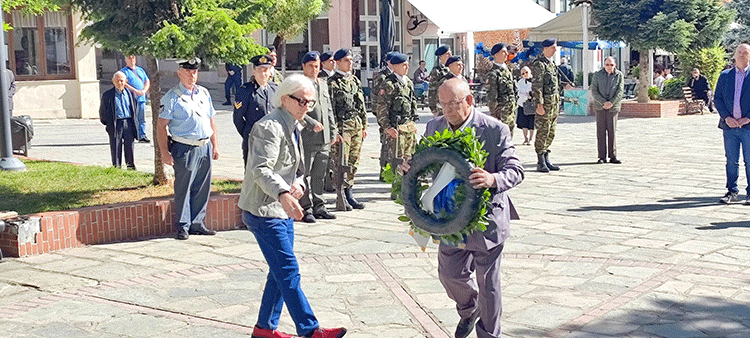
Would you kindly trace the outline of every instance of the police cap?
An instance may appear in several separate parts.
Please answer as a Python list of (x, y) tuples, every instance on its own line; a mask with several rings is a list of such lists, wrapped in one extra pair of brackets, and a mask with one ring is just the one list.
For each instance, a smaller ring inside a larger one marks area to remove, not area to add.
[(257, 55), (250, 59), (250, 61), (253, 65), (255, 67), (271, 67), (273, 62), (271, 55), (263, 54), (261, 55)]
[(440, 56), (451, 50), (450, 49), (449, 46), (444, 44), (445, 45), (441, 45), (435, 52), (435, 56)]
[(462, 61), (461, 56), (457, 55), (455, 55), (448, 58), (445, 65), (446, 67), (455, 62), (457, 62)]
[(544, 39), (546, 40), (542, 41), (541, 46), (546, 48), (552, 46), (556, 44), (556, 39), (552, 38), (548, 38), (550, 39)]
[(301, 63), (304, 64), (311, 61), (316, 61), (320, 59), (320, 56), (318, 52), (316, 51), (310, 51), (303, 56)]
[(335, 61), (338, 61), (345, 57), (350, 56), (352, 55), (351, 50), (346, 48), (342, 48), (335, 52), (335, 53), (333, 57)]
[(194, 58), (186, 59), (180, 59), (176, 60), (176, 64), (177, 63), (179, 67), (187, 69), (191, 69), (191, 70), (200, 68), (199, 67), (201, 62), (200, 58), (196, 57), (192, 57)]
[(491, 52), (490, 54), (493, 55), (497, 54), (499, 52), (504, 48), (506, 48), (506, 45), (503, 43), (497, 43), (492, 47)]

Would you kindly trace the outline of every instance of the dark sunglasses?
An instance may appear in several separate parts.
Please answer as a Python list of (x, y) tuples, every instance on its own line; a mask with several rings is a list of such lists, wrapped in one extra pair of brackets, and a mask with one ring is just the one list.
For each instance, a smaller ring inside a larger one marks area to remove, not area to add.
[(299, 98), (292, 95), (288, 95), (288, 96), (296, 101), (302, 107), (306, 106), (311, 107), (315, 105), (316, 101), (317, 100), (308, 100), (303, 98)]

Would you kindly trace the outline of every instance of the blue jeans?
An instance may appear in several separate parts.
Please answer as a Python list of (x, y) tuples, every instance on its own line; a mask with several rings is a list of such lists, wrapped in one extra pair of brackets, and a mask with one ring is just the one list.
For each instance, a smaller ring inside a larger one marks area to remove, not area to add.
[(742, 149), (743, 158), (745, 165), (745, 172), (748, 183), (747, 192), (750, 196), (750, 130), (741, 128), (732, 128), (723, 130), (725, 153), (727, 159), (726, 164), (727, 188), (729, 192), (738, 193), (738, 187), (737, 183), (739, 172), (739, 164), (740, 146)]
[(257, 325), (264, 329), (275, 330), (278, 326), (279, 319), (284, 302), (296, 326), (297, 336), (309, 336), (318, 328), (319, 324), (301, 288), (299, 268), (293, 249), (294, 235), (294, 223), (292, 218), (285, 219), (258, 217), (246, 211), (242, 211), (242, 222), (254, 235), (270, 269), (262, 296)]
[(136, 107), (136, 115), (134, 119), (137, 127), (137, 139), (139, 140), (146, 137), (146, 130), (145, 111), (146, 101), (138, 101)]

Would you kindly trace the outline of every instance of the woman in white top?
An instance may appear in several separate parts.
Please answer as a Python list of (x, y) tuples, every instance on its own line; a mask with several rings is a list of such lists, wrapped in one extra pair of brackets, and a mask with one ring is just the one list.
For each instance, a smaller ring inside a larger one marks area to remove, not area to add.
[(532, 108), (529, 112), (524, 111), (524, 104), (527, 100), (531, 100), (531, 90), (532, 84), (531, 79), (532, 75), (529, 67), (524, 66), (521, 70), (521, 78), (517, 81), (518, 93), (518, 98), (517, 102), (518, 110), (516, 121), (517, 121), (517, 127), (523, 131), (524, 139), (523, 145), (530, 145), (532, 140), (534, 137), (534, 116), (535, 112)]

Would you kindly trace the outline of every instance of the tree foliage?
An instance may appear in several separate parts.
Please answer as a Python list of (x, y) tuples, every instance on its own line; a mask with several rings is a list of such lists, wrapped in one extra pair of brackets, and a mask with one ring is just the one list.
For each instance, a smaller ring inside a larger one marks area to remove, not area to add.
[(278, 0), (275, 4), (267, 9), (263, 16), (262, 20), (264, 28), (286, 39), (297, 36), (307, 29), (308, 22), (316, 18), (324, 8), (327, 8), (329, 4), (328, 0)]
[(60, 6), (63, 2), (62, 0), (3, 0), (1, 2), (3, 10), (16, 9), (23, 11), (27, 13), (36, 14), (40, 14), (47, 10), (51, 10), (53, 11), (58, 10)]
[(706, 77), (711, 88), (714, 88), (719, 76), (725, 65), (727, 56), (724, 47), (717, 44), (712, 47), (700, 49), (701, 50), (679, 53), (677, 56), (680, 62), (683, 73), (688, 79), (691, 76), (693, 68), (698, 68), (701, 74)]
[(734, 22), (735, 24), (726, 35), (724, 41), (725, 45), (731, 50), (734, 50), (741, 43), (746, 43), (750, 42), (750, 0), (734, 0), (730, 2), (730, 8), (734, 11), (736, 16)]

